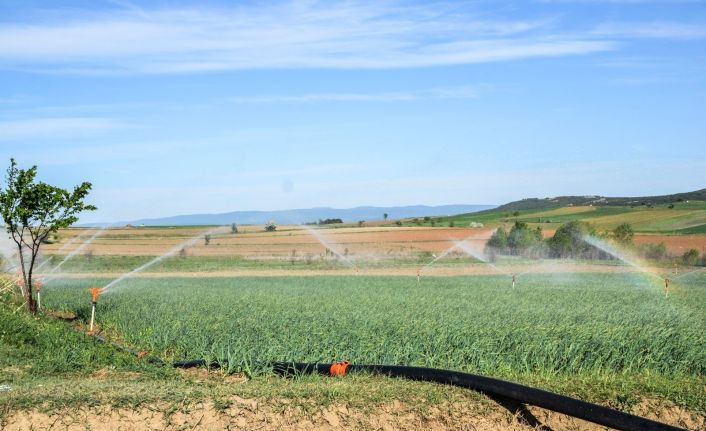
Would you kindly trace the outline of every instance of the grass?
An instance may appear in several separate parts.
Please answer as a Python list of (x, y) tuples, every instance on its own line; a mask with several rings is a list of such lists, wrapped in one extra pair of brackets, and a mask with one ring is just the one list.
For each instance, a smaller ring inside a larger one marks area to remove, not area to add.
[(0, 384), (10, 386), (10, 391), (0, 392), (0, 427), (5, 416), (14, 411), (36, 409), (49, 412), (98, 405), (133, 408), (143, 405), (165, 409), (205, 400), (223, 403), (235, 396), (250, 399), (279, 402), (288, 400), (290, 406), (300, 404), (327, 405), (336, 402), (348, 402), (354, 405), (374, 404), (382, 401), (399, 400), (419, 409), (452, 401), (478, 401), (483, 398), (477, 393), (432, 384), (385, 379), (363, 375), (333, 380), (315, 376), (304, 376), (293, 379), (284, 379), (271, 375), (235, 383), (218, 372), (205, 376), (180, 373), (170, 367), (154, 365), (118, 350), (109, 345), (99, 343), (75, 329), (72, 324), (41, 313), (35, 318), (17, 309), (21, 304), (16, 297), (0, 292)]
[[(425, 278), (419, 287), (413, 277), (283, 277), (274, 278), (131, 279), (113, 293), (102, 296), (99, 305), (99, 320), (108, 333), (117, 334), (132, 346), (169, 358), (190, 359), (202, 357), (227, 359), (230, 369), (260, 376), (268, 362), (284, 360), (328, 362), (344, 358), (354, 362), (420, 365), (468, 371), (528, 383), (598, 401), (616, 402), (627, 387), (634, 393), (667, 399), (697, 409), (706, 410), (706, 400), (702, 393), (706, 378), (706, 279), (697, 275), (684, 279), (668, 300), (658, 286), (636, 274), (587, 274), (582, 275), (522, 276), (517, 290), (510, 289), (507, 277), (469, 277)], [(82, 320), (88, 317), (87, 287), (104, 280), (67, 280), (59, 287), (45, 290), (45, 303), (55, 309), (74, 310)]]

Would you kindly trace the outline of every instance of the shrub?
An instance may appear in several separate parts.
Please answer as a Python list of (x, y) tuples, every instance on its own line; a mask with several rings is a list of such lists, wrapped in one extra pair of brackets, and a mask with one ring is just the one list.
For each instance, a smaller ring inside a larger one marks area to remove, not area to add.
[(449, 223), (449, 227), (454, 227), (455, 225), (454, 221), (450, 221)]
[(205, 245), (207, 246), (209, 245), (211, 240), (211, 236), (210, 234), (206, 234), (204, 237)]
[(325, 219), (323, 220), (319, 219), (318, 223), (319, 225), (334, 224), (338, 224), (343, 223), (342, 219), (338, 218), (328, 218), (330, 219)]
[(667, 253), (666, 245), (662, 241), (658, 244), (648, 243), (641, 246), (639, 250), (641, 255), (646, 258), (658, 260), (662, 259), (666, 257)]
[(685, 265), (691, 266), (695, 266), (699, 261), (699, 254), (698, 250), (691, 248), (693, 249), (690, 249), (682, 255), (682, 260)]
[(277, 227), (275, 223), (272, 221), (270, 221), (265, 225), (264, 230), (267, 232), (272, 232), (276, 231)]
[(615, 228), (612, 232), (612, 236), (617, 242), (621, 244), (626, 245), (632, 244), (634, 235), (634, 231), (629, 223), (623, 223)]
[(395, 225), (400, 226), (402, 226), (402, 221), (400, 220), (396, 220), (395, 223)]
[(231, 226), (231, 233), (234, 234), (238, 233), (238, 228), (236, 223), (232, 223)]

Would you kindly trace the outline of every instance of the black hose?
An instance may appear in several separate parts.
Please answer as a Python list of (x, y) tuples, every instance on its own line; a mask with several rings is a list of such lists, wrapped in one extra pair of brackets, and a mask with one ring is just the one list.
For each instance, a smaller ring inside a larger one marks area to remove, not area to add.
[(198, 367), (219, 368), (227, 362), (223, 361), (215, 361), (209, 362), (204, 359), (198, 359), (196, 360), (192, 360), (173, 362), (172, 365), (175, 368), (194, 368)]
[[(536, 406), (623, 431), (683, 431), (683, 429), (606, 407), (538, 389), (489, 377), (453, 371), (419, 367), (376, 365), (351, 365), (347, 366), (346, 372), (366, 372), (421, 381), (427, 381), (458, 386), (482, 392), (491, 395), (499, 396)], [(285, 375), (313, 373), (331, 375), (331, 364), (303, 363), (289, 363), (282, 362), (273, 364), (273, 368), (276, 373)]]
[[(478, 375), (454, 371), (420, 367), (380, 365), (361, 365), (347, 364), (339, 374), (349, 372), (365, 372), (413, 380), (433, 382), (458, 386), (482, 392), (494, 398), (498, 397), (532, 405), (623, 431), (686, 431), (683, 429), (606, 407), (523, 385)], [(274, 373), (282, 375), (311, 374), (331, 375), (332, 364), (310, 363), (276, 362), (272, 364)], [(173, 368), (192, 368), (205, 366), (218, 369), (228, 361), (208, 361), (203, 359), (172, 362)], [(161, 359), (143, 354), (114, 342), (109, 342), (101, 336), (92, 335), (97, 341), (110, 344), (117, 348), (154, 363), (166, 365)]]

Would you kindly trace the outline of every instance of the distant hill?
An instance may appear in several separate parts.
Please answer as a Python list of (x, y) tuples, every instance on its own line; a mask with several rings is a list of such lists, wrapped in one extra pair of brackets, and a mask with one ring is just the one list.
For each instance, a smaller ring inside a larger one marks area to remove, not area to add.
[(517, 211), (558, 208), (568, 206), (644, 206), (666, 204), (692, 200), (699, 201), (706, 201), (706, 189), (697, 190), (697, 191), (657, 196), (631, 197), (607, 197), (594, 195), (592, 196), (562, 196), (550, 198), (529, 198), (508, 203), (495, 208), (493, 210), (502, 211)]
[(384, 212), (388, 214), (390, 219), (429, 216), (448, 216), (463, 213), (471, 213), (496, 207), (492, 205), (454, 205), (432, 206), (417, 205), (413, 206), (383, 207), (365, 206), (346, 209), (341, 209), (325, 207), (316, 208), (273, 211), (239, 211), (215, 214), (202, 214), (180, 215), (168, 217), (136, 220), (108, 224), (114, 226), (130, 224), (156, 226), (165, 225), (222, 225), (234, 223), (243, 224), (264, 224), (271, 220), (281, 224), (298, 224), (317, 221), (321, 219), (332, 219), (339, 218), (346, 222), (382, 220)]
[(589, 222), (597, 228), (605, 230), (612, 229), (623, 223), (629, 223), (635, 231), (645, 233), (706, 234), (706, 188), (698, 191), (658, 196), (632, 197), (574, 196), (564, 196), (541, 199), (534, 198), (521, 200), (504, 204), (493, 209), (447, 217), (436, 221), (437, 224), (453, 222), (455, 226), (466, 226), (479, 223), (490, 226), (494, 226), (521, 221), (543, 229), (555, 229), (565, 223), (576, 220)]

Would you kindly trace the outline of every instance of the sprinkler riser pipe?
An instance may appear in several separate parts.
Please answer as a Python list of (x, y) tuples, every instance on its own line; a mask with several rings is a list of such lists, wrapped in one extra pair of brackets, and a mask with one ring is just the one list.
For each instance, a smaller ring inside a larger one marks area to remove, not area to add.
[(96, 302), (92, 302), (92, 307), (90, 325), (90, 331), (93, 331), (94, 325), (95, 316), (96, 310)]

